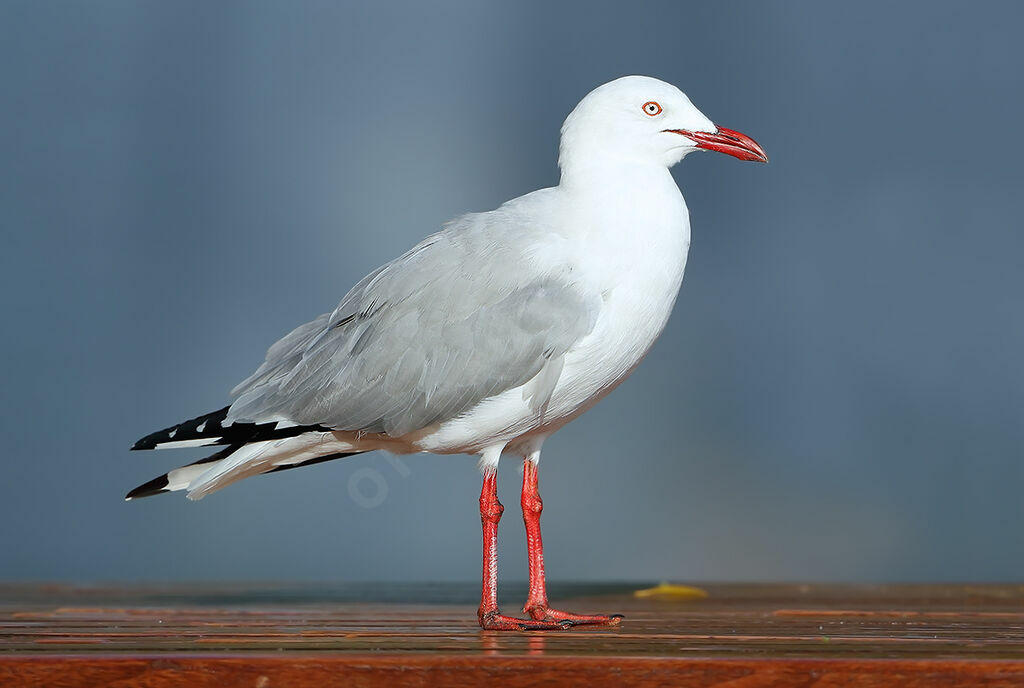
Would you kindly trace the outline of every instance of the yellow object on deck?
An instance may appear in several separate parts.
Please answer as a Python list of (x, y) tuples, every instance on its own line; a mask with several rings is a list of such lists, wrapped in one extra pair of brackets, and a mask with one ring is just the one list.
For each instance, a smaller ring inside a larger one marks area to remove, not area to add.
[(669, 600), (681, 600), (700, 599), (707, 598), (708, 594), (705, 590), (691, 586), (670, 584), (665, 581), (654, 587), (634, 591), (633, 595), (637, 598), (645, 598)]

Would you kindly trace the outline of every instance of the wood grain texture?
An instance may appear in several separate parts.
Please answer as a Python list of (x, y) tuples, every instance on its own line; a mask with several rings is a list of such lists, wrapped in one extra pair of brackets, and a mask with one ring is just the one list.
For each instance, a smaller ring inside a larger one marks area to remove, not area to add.
[(622, 627), (523, 633), (482, 632), (475, 626), (474, 586), (269, 586), (220, 584), (212, 586), (147, 586), (120, 588), (23, 585), (0, 585), (0, 686), (258, 686), (398, 686), (475, 685), (502, 680), (502, 686), (639, 684), (657, 686), (1024, 686), (1024, 586), (864, 586), (712, 585), (707, 599), (678, 601), (636, 600), (623, 586), (556, 588), (552, 599), (572, 611), (626, 613)]

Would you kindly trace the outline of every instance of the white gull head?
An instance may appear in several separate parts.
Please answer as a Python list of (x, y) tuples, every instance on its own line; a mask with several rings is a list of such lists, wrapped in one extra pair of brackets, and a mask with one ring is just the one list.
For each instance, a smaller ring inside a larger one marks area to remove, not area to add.
[(675, 86), (651, 77), (639, 76), (625, 76), (600, 86), (589, 93), (568, 116), (563, 124), (558, 163), (564, 174), (568, 169), (610, 164), (672, 167), (692, 151), (700, 149), (715, 150), (746, 160), (767, 162), (767, 156), (758, 144), (743, 134), (717, 126), (694, 106), (686, 95)]

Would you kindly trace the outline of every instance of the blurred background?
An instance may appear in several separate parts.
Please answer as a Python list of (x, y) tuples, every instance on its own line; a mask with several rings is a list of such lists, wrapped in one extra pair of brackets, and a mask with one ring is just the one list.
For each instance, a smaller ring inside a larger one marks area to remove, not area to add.
[[(0, 578), (72, 580), (273, 579), (359, 581), (474, 581), (479, 577), (478, 475), (472, 457), (371, 455), (246, 481), (195, 504), (175, 494), (125, 504), (127, 490), (202, 453), (129, 453), (128, 447), (143, 434), (225, 405), (231, 387), (258, 366), (268, 345), (295, 325), (330, 309), (358, 279), (461, 212), (486, 210), (534, 188), (556, 184), (558, 131), (565, 114), (593, 87), (624, 74), (647, 74), (678, 84), (713, 121), (754, 136), (772, 156), (770, 166), (745, 164), (723, 155), (692, 155), (673, 171), (690, 206), (693, 235), (688, 271), (672, 320), (649, 357), (619, 390), (546, 443), (541, 472), (548, 574), (552, 580), (1019, 580), (1024, 574), (1024, 271), (1024, 176), (1022, 4), (1010, 2), (677, 2), (194, 2), (4, 0), (0, 6), (0, 296), (2, 311)], [(518, 460), (505, 460), (498, 487), (508, 510), (501, 531), (502, 579), (526, 578), (525, 546), (518, 511)]]

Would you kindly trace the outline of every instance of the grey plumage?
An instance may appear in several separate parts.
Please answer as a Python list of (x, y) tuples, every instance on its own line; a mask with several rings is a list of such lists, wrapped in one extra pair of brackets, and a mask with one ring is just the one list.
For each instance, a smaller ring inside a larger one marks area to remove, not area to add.
[[(521, 212), (514, 203), (490, 213), (464, 216), (359, 282), (333, 311), (295, 329), (271, 347), (261, 368), (232, 391), (236, 397), (225, 422), (267, 422), (285, 420), (302, 425), (322, 425), (333, 429), (399, 436), (457, 416), (482, 400), (537, 379), (530, 391), (530, 404), (542, 411), (557, 381), (565, 352), (593, 329), (601, 306), (601, 295), (586, 292), (572, 281), (571, 268), (564, 265), (546, 274), (522, 247), (531, 245), (528, 235), (539, 231), (532, 214)], [(508, 241), (508, 233), (521, 233), (524, 241)]]

